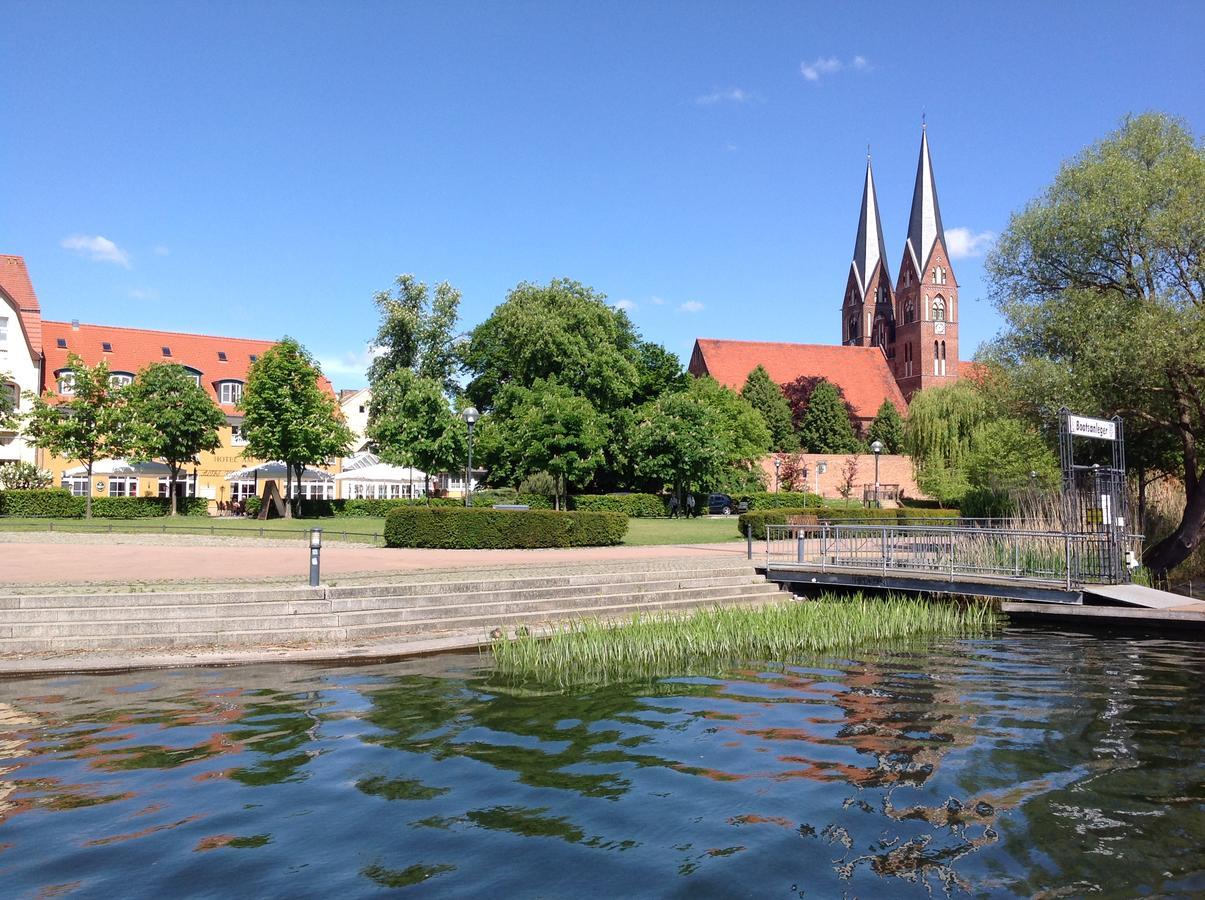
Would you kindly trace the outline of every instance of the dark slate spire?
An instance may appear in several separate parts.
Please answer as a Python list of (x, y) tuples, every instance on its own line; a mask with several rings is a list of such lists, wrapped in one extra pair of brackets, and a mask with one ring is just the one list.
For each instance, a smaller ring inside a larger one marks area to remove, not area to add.
[(890, 284), (890, 277), (885, 254), (885, 247), (870, 158), (868, 153), (866, 174), (852, 265), (861, 294), (864, 298), (868, 283), (875, 271), (875, 267), (881, 262), (883, 266), (885, 283)]
[(940, 212), (927, 139), (927, 132), (922, 126), (922, 139), (909, 223), (907, 243), (919, 273), (923, 274), (930, 254), (936, 241), (940, 239), (944, 243), (944, 232)]

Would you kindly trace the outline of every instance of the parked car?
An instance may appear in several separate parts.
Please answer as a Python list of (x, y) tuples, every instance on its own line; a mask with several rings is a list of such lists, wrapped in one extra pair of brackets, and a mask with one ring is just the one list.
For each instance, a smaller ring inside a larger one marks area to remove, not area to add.
[(746, 502), (737, 503), (731, 496), (723, 493), (710, 493), (708, 497), (708, 514), (729, 516), (734, 512), (742, 513), (747, 511), (748, 507)]

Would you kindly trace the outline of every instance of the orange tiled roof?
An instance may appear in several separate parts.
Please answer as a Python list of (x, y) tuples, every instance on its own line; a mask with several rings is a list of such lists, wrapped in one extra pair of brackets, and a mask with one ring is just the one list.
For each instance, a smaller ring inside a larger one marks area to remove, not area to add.
[(42, 324), (39, 304), (30, 279), (23, 257), (12, 255), (0, 255), (0, 288), (14, 303), (21, 318), (31, 356), (36, 360), (41, 357), (42, 333)]
[[(54, 391), (55, 373), (66, 367), (69, 353), (77, 355), (90, 367), (105, 360), (111, 371), (135, 375), (143, 368), (153, 363), (166, 362), (179, 364), (201, 373), (200, 382), (215, 402), (228, 412), (234, 412), (233, 404), (221, 404), (217, 385), (223, 381), (246, 381), (253, 356), (259, 357), (277, 342), (112, 326), (45, 321), (43, 330), (46, 388)], [(324, 376), (320, 381), (322, 388), (334, 397), (334, 389)], [(170, 349), (170, 357), (164, 354), (164, 347)], [(105, 351), (106, 342), (111, 349)]]
[(696, 375), (709, 374), (723, 385), (737, 391), (743, 387), (750, 372), (760, 363), (775, 383), (787, 384), (802, 376), (821, 376), (840, 387), (859, 418), (872, 420), (885, 398), (891, 400), (903, 414), (907, 406), (880, 347), (824, 345), (708, 339), (696, 339), (689, 368)]

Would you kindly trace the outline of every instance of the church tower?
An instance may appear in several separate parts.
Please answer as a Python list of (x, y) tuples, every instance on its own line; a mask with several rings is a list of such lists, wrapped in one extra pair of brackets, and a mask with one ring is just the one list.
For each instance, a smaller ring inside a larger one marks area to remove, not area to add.
[(863, 196), (853, 258), (847, 280), (842, 308), (842, 345), (867, 346), (882, 346), (889, 356), (895, 340), (895, 324), (893, 296), (871, 163), (868, 154)]
[(934, 180), (926, 130), (922, 126), (922, 138), (907, 239), (895, 292), (895, 352), (891, 364), (897, 381), (906, 399), (925, 387), (948, 384), (958, 378), (958, 307), (957, 284), (950, 264)]

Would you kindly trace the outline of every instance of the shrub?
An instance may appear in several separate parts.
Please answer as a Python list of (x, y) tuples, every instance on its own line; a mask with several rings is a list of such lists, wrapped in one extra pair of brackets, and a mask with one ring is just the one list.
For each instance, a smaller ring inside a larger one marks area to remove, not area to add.
[(502, 487), (498, 488), (489, 488), (473, 491), (473, 506), (487, 507), (497, 504), (513, 504), (517, 502), (517, 491), (512, 488)]
[(553, 501), (550, 496), (542, 494), (520, 492), (513, 501), (518, 504), (527, 505), (530, 509), (537, 510), (548, 510), (553, 508)]
[(582, 511), (599, 511), (620, 512), (630, 517), (641, 518), (659, 518), (667, 515), (666, 501), (657, 495), (645, 493), (629, 493), (625, 494), (590, 495), (578, 495), (571, 498), (571, 504), (574, 509)]
[(0, 492), (0, 514), (6, 516), (29, 517), (76, 518), (83, 516), (85, 504), (84, 497), (76, 497), (64, 488), (39, 488), (35, 489), (16, 489)]
[(256, 496), (249, 496), (244, 500), (243, 505), (245, 515), (252, 517), (257, 516), (262, 506), (262, 501), (260, 497)]
[[(135, 519), (164, 517), (170, 514), (170, 499), (165, 497), (93, 497), (93, 517), (109, 519)], [(208, 500), (193, 497), (181, 500), (179, 504), (179, 514), (186, 516), (208, 516)]]
[(431, 497), (408, 499), (397, 498), (303, 499), (299, 501), (298, 512), (301, 518), (340, 517), (362, 518), (369, 517), (384, 517), (394, 509), (419, 506), (446, 507), (456, 508), (463, 506), (463, 499)]
[(899, 525), (924, 525), (929, 524), (945, 526), (955, 523), (944, 521), (958, 519), (962, 514), (959, 509), (897, 509)]
[(887, 524), (895, 524), (899, 517), (899, 511), (895, 509), (873, 508), (854, 508), (825, 508), (819, 511), (819, 517), (822, 522), (832, 522), (837, 523), (870, 521), (876, 524), (883, 522)]
[(738, 503), (743, 502), (747, 503), (749, 511), (779, 508), (801, 508), (820, 507), (823, 502), (819, 495), (807, 492), (784, 492), (775, 493), (765, 492), (748, 493), (735, 498)]
[(986, 488), (973, 488), (965, 493), (960, 505), (964, 515), (971, 518), (1004, 518), (1011, 517), (1015, 511), (1015, 504), (1007, 493)]
[(627, 528), (627, 517), (613, 512), (566, 512), (546, 510), (517, 511), (476, 508), (466, 509), (412, 507), (395, 509), (387, 515), (384, 532), (386, 546), (465, 549), (507, 549), (614, 545), (621, 542)]

